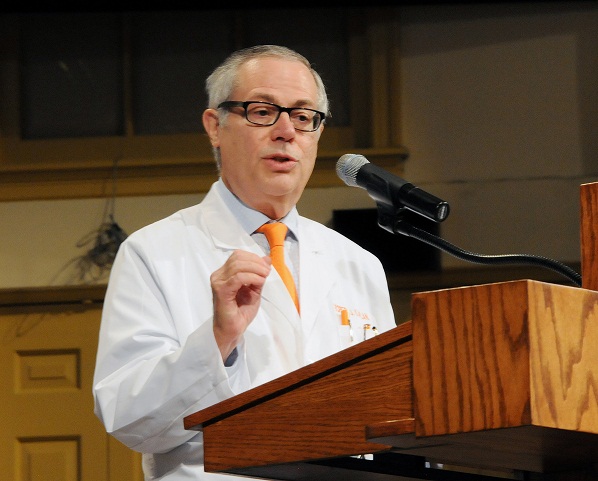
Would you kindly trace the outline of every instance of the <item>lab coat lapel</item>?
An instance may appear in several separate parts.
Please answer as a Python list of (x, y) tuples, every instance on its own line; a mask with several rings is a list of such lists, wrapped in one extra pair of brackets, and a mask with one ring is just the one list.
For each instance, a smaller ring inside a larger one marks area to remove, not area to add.
[(321, 310), (331, 308), (327, 305), (329, 292), (336, 279), (330, 274), (337, 271), (330, 266), (335, 256), (334, 252), (319, 239), (306, 222), (300, 222), (300, 287), (301, 317), (304, 335), (309, 336), (312, 330)]

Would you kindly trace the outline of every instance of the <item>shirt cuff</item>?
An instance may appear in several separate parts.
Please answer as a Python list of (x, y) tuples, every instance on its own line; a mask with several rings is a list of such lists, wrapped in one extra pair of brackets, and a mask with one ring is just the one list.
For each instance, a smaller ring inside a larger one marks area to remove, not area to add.
[(224, 364), (225, 367), (230, 367), (234, 364), (238, 357), (238, 351), (236, 346), (225, 361)]

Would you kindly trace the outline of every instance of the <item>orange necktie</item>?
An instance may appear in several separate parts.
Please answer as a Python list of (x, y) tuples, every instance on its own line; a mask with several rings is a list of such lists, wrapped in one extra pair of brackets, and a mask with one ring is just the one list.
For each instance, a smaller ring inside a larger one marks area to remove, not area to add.
[(293, 277), (284, 260), (284, 242), (288, 228), (284, 223), (278, 222), (263, 224), (257, 231), (265, 234), (270, 246), (270, 256), (272, 260), (272, 264), (278, 272), (291, 296), (299, 312), (299, 302)]

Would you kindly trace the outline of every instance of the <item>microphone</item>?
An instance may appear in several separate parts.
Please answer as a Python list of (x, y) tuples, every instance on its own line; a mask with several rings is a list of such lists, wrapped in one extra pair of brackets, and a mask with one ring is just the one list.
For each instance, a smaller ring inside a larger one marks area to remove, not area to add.
[(448, 203), (422, 190), (403, 179), (394, 175), (371, 163), (364, 156), (357, 154), (345, 154), (337, 160), (336, 171), (338, 176), (349, 186), (355, 186), (365, 189), (372, 198), (379, 204), (391, 207), (396, 210), (407, 208), (436, 222), (443, 222), (447, 217), (450, 210)]

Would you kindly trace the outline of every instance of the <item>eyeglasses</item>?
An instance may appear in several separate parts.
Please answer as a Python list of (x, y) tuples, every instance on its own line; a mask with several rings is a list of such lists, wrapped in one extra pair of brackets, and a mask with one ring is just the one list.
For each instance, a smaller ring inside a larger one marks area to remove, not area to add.
[(296, 130), (307, 132), (311, 132), (316, 131), (325, 119), (327, 115), (321, 111), (300, 107), (296, 107), (292, 108), (284, 107), (268, 102), (260, 101), (224, 101), (218, 105), (219, 110), (221, 108), (229, 110), (235, 107), (240, 107), (244, 109), (246, 120), (253, 124), (263, 126), (270, 126), (275, 124), (278, 120), (282, 112), (288, 113), (292, 124)]

